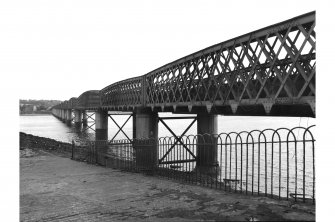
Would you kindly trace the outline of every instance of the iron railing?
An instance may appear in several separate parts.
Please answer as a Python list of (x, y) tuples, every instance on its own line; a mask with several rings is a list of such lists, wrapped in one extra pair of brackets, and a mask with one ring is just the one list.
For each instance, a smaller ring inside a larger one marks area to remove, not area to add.
[(77, 154), (77, 156), (86, 156), (87, 162), (98, 163), (108, 167), (137, 172), (144, 172), (185, 182), (248, 195), (255, 195), (266, 196), (274, 198), (315, 203), (315, 140), (313, 135), (314, 125), (307, 128), (302, 127), (271, 129), (224, 133), (217, 135), (191, 135), (182, 137), (178, 140), (174, 137), (163, 137), (158, 140), (148, 139), (121, 140), (109, 142), (105, 141), (93, 141), (77, 150), (85, 153)]

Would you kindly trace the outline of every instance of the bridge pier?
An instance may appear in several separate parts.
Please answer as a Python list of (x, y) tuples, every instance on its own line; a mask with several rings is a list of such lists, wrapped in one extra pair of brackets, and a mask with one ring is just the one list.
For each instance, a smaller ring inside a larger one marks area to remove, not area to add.
[(99, 109), (95, 114), (95, 131), (96, 129), (95, 136), (95, 140), (101, 140), (108, 141), (108, 111)]
[(158, 113), (156, 112), (137, 112), (135, 116), (135, 120), (134, 123), (136, 124), (135, 127), (136, 134), (135, 134), (137, 139), (145, 139), (149, 138), (154, 139), (158, 139)]
[[(107, 152), (108, 146), (108, 112), (109, 111), (100, 109), (95, 112), (95, 146), (97, 150), (98, 153), (104, 154)], [(97, 162), (100, 164), (104, 165), (106, 160), (105, 159), (103, 155), (98, 155), (97, 158)]]
[(66, 111), (65, 109), (66, 115), (66, 123), (67, 125), (71, 125), (72, 117), (72, 110), (71, 109), (67, 109)]
[(196, 169), (202, 173), (211, 174), (218, 174), (218, 161), (217, 138), (217, 115), (209, 114), (197, 114), (197, 134), (202, 136), (198, 136), (197, 149), (196, 165)]
[(61, 111), (61, 118), (62, 122), (65, 122), (65, 111), (63, 108)]
[(74, 120), (75, 126), (76, 128), (80, 128), (81, 127), (82, 119), (82, 112), (79, 110), (74, 110), (75, 117)]
[(136, 163), (137, 167), (144, 168), (153, 168), (157, 166), (158, 162), (158, 143), (157, 145), (158, 137), (158, 113), (149, 111), (137, 110), (133, 124), (136, 124), (133, 127), (134, 134), (136, 139), (134, 145), (136, 152)]
[(83, 126), (87, 126), (87, 121), (88, 123), (87, 118), (87, 114), (86, 110), (83, 110), (82, 113), (82, 122)]

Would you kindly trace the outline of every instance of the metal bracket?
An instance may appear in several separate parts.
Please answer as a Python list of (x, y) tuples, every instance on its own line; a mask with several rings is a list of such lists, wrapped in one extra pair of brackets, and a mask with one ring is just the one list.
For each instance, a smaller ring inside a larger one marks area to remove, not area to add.
[(191, 112), (192, 110), (192, 105), (188, 105), (188, 111)]
[(262, 103), (265, 111), (267, 115), (269, 115), (271, 111), (272, 107), (274, 103), (274, 101), (272, 100), (268, 100), (266, 101), (265, 101)]
[(238, 107), (238, 103), (232, 103), (230, 104), (233, 114), (237, 113), (236, 112)]
[(210, 113), (212, 108), (213, 104), (206, 104), (206, 108), (208, 113)]

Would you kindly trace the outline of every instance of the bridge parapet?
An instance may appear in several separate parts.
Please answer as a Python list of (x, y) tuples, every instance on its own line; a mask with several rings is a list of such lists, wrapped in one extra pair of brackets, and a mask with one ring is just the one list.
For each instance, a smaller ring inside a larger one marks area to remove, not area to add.
[(68, 105), (68, 107), (71, 109), (76, 109), (78, 105), (78, 101), (77, 98), (73, 97), (69, 100)]
[(62, 103), (61, 104), (61, 109), (69, 109), (69, 105), (68, 104), (69, 102), (70, 101), (66, 100)]
[(142, 98), (144, 94), (143, 91), (144, 88), (143, 83), (143, 76), (133, 78), (124, 80), (110, 85), (101, 90), (100, 91), (100, 95), (102, 108), (107, 108), (111, 110), (128, 109), (144, 105), (143, 103), (144, 99)]
[(100, 101), (100, 97), (99, 90), (91, 90), (83, 93), (78, 97), (77, 102), (77, 109), (88, 110), (95, 110), (99, 109), (101, 105)]

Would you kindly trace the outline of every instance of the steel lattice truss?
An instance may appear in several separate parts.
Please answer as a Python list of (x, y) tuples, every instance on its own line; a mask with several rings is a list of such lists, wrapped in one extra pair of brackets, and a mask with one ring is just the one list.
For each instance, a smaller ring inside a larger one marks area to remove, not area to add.
[[(206, 107), (209, 112), (212, 107), (229, 107), (230, 113), (235, 114), (238, 108), (259, 105), (268, 115), (273, 105), (300, 105), (310, 107), (315, 116), (315, 74), (316, 64), (315, 11), (307, 14), (264, 28), (218, 44), (197, 52), (161, 67), (143, 76), (129, 79), (109, 85), (100, 91), (101, 107), (109, 110), (130, 109), (137, 107), (147, 107), (156, 108), (173, 107), (174, 112), (179, 107), (187, 107), (190, 112), (193, 107)], [(82, 103), (78, 102), (78, 107)]]
[(94, 110), (98, 109), (100, 105), (100, 101), (99, 90), (89, 90), (91, 91), (87, 91), (80, 95), (77, 100), (77, 105), (76, 109), (90, 110)]
[(146, 104), (155, 106), (180, 104), (191, 105), (201, 105), (205, 104), (214, 105), (234, 105), (264, 103), (306, 103), (307, 100), (315, 98), (315, 14), (311, 13), (302, 17), (282, 23), (273, 27), (266, 28), (222, 43), (191, 55), (148, 74), (145, 78), (148, 85), (146, 92)]
[(100, 94), (103, 108), (104, 107), (122, 107), (126, 106), (129, 107), (142, 106), (142, 97), (141, 97), (143, 94), (142, 89), (143, 91), (142, 82), (142, 77), (137, 77), (118, 82), (116, 83), (106, 87), (100, 91)]

